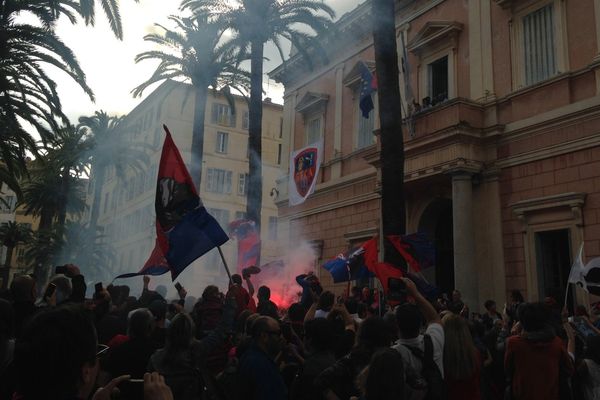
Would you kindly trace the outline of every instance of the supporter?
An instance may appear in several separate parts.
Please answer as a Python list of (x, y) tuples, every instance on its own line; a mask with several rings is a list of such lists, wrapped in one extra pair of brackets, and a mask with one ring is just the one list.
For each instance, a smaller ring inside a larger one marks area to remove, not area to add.
[(392, 349), (383, 349), (376, 352), (373, 356), (368, 367), (363, 370), (360, 375), (358, 384), (361, 389), (362, 399), (367, 400), (405, 400), (404, 373), (404, 369), (402, 356), (396, 351)]
[(277, 320), (279, 319), (277, 305), (270, 300), (271, 292), (268, 286), (261, 286), (258, 290), (257, 296), (258, 300), (257, 310), (258, 314), (271, 317)]
[(501, 320), (502, 318), (501, 314), (497, 312), (496, 302), (492, 300), (487, 300), (484, 304), (486, 311), (483, 315), (481, 319), (485, 327), (486, 331), (488, 331), (492, 329), (497, 321)]
[[(106, 348), (98, 348), (95, 329), (90, 314), (80, 306), (69, 305), (42, 311), (38, 314), (24, 327), (22, 335), (17, 342), (15, 350), (16, 383), (17, 389), (14, 398), (23, 400), (36, 399), (58, 400), (73, 399), (88, 399), (94, 389), (98, 372), (98, 358)], [(156, 374), (144, 384), (145, 400), (172, 400), (171, 392)], [(130, 377), (126, 375), (114, 379), (94, 393), (92, 400), (109, 400), (114, 388)]]
[(335, 302), (335, 296), (332, 292), (328, 291), (321, 292), (317, 306), (317, 309), (315, 314), (315, 318), (326, 318), (333, 306)]
[(9, 399), (14, 391), (14, 384), (15, 378), (12, 364), (14, 353), (15, 342), (14, 337), (14, 312), (10, 303), (4, 299), (0, 299), (0, 399)]
[(448, 395), (448, 400), (477, 400), (481, 399), (480, 382), (482, 359), (473, 341), (467, 321), (461, 317), (454, 314), (448, 314), (443, 318), (444, 332), (444, 350), (443, 354), (444, 370), (444, 374)]
[(201, 397), (202, 391), (204, 385), (212, 387), (213, 383), (206, 368), (206, 359), (209, 352), (217, 347), (224, 339), (233, 322), (235, 310), (235, 300), (231, 299), (226, 304), (223, 310), (223, 317), (214, 330), (200, 341), (195, 340), (195, 325), (191, 317), (185, 313), (181, 313), (175, 316), (167, 330), (166, 337), (166, 346), (162, 349), (158, 350), (151, 356), (148, 368), (151, 371), (157, 371), (165, 377), (165, 381), (172, 390), (176, 399), (195, 399)]
[(333, 329), (332, 322), (327, 319), (322, 318), (318, 318), (307, 321), (304, 328), (305, 334), (304, 341), (306, 353), (306, 357), (292, 384), (291, 395), (292, 400), (305, 400), (319, 399), (321, 395), (313, 385), (313, 381), (321, 372), (335, 363), (336, 359), (333, 350), (335, 337), (333, 333)]
[(452, 312), (457, 315), (461, 313), (465, 307), (465, 305), (463, 301), (462, 300), (462, 296), (460, 291), (456, 289), (452, 292), (452, 298), (449, 304), (448, 305), (448, 309)]
[(149, 304), (148, 307), (154, 318), (154, 328), (150, 336), (152, 341), (156, 343), (157, 346), (162, 347), (165, 345), (167, 328), (166, 327), (166, 321), (167, 306), (166, 302), (156, 299)]
[(112, 378), (126, 374), (131, 376), (136, 379), (141, 379), (146, 371), (150, 357), (158, 347), (156, 343), (152, 341), (150, 336), (154, 327), (154, 318), (151, 312), (147, 309), (138, 309), (131, 312), (128, 322), (128, 328), (127, 332), (128, 340), (112, 349), (107, 357), (105, 368)]
[(106, 344), (117, 335), (122, 334), (126, 331), (127, 323), (126, 319), (118, 312), (113, 309), (111, 296), (107, 289), (102, 290), (94, 293), (93, 298), (94, 307), (93, 311), (95, 319), (95, 324), (98, 335), (98, 339), (100, 343)]
[(506, 374), (511, 394), (515, 399), (532, 400), (558, 400), (561, 389), (559, 382), (566, 382), (573, 372), (573, 362), (562, 342), (556, 335), (550, 324), (550, 311), (543, 303), (524, 303), (519, 306), (517, 316), (522, 327), (522, 332), (509, 338), (506, 346), (505, 365)]
[(362, 323), (358, 332), (356, 344), (350, 353), (322, 372), (317, 378), (314, 384), (321, 394), (327, 398), (335, 398), (331, 396), (336, 396), (340, 399), (347, 399), (353, 396), (359, 396), (360, 394), (356, 384), (356, 379), (358, 375), (368, 364), (373, 354), (378, 350), (389, 346), (391, 342), (389, 333), (385, 321), (378, 317), (369, 317)]
[(306, 274), (301, 274), (296, 277), (296, 281), (302, 288), (302, 293), (300, 303), (306, 310), (312, 305), (312, 301), (313, 291), (316, 295), (320, 295), (323, 291), (322, 287), (318, 279), (311, 270)]
[[(249, 308), (249, 304), (251, 303), (251, 296), (247, 290), (242, 286), (242, 277), (238, 274), (234, 274), (231, 278), (230, 288), (236, 296), (237, 306), (237, 312), (238, 314), (245, 310)], [(253, 292), (253, 286), (251, 286), (252, 290)], [(249, 280), (249, 274), (248, 277)]]
[(294, 333), (300, 337), (304, 337), (304, 320), (307, 310), (301, 303), (294, 303), (290, 305), (287, 313), (288, 317), (291, 327), (294, 331)]
[(578, 368), (577, 372), (584, 400), (595, 400), (600, 399), (600, 336), (592, 336), (587, 339), (586, 344), (586, 352)]
[(525, 302), (523, 296), (519, 290), (512, 290), (510, 294), (509, 303), (507, 310), (507, 315), (510, 317), (508, 329), (510, 330), (513, 324), (519, 321), (519, 319), (517, 311), (519, 306)]
[(13, 301), (12, 305), (15, 315), (15, 333), (17, 338), (19, 337), (25, 323), (29, 319), (40, 309), (35, 305), (36, 293), (36, 283), (33, 277), (26, 275), (22, 275), (20, 276), (15, 276), (10, 286), (10, 290)]
[[(445, 339), (444, 332), (440, 318), (434, 308), (418, 291), (414, 283), (408, 279), (403, 279), (406, 286), (408, 295), (414, 298), (416, 304), (406, 303), (397, 307), (396, 314), (398, 326), (399, 339), (394, 347), (402, 356), (407, 377), (407, 399), (421, 398), (429, 390), (441, 391), (442, 380), (444, 371), (443, 362), (444, 343)], [(431, 375), (437, 382), (424, 382), (424, 375)], [(425, 335), (420, 334), (424, 319), (426, 323)], [(430, 388), (426, 386), (436, 384)]]
[(260, 316), (252, 323), (252, 343), (241, 357), (239, 367), (239, 389), (245, 399), (254, 400), (282, 400), (287, 399), (287, 390), (275, 360), (282, 347), (281, 329), (276, 319), (268, 316)]
[[(198, 301), (194, 307), (193, 314), (193, 319), (198, 330), (197, 334), (197, 338), (201, 338), (208, 332), (216, 327), (222, 318), (223, 308), (223, 300), (217, 286), (209, 285), (203, 291), (200, 301)], [(243, 305), (243, 303), (238, 302), (238, 306)], [(238, 301), (237, 296), (235, 301)]]

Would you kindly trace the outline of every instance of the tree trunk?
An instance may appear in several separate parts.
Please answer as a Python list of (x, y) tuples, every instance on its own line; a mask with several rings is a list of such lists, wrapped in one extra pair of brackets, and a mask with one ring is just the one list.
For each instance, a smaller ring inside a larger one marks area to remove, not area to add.
[(263, 64), (263, 42), (255, 39), (251, 45), (251, 87), (249, 111), (249, 174), (247, 202), (247, 218), (256, 222), (257, 229), (260, 233), (262, 200), (262, 86)]
[(65, 167), (64, 175), (61, 180), (61, 185), (60, 196), (62, 201), (59, 205), (57, 220), (58, 224), (61, 228), (64, 227), (66, 220), (67, 210), (69, 199), (70, 184), (70, 180), (69, 167)]
[(90, 230), (95, 233), (96, 229), (100, 211), (101, 193), (104, 185), (106, 168), (103, 166), (97, 168), (94, 172), (94, 192), (92, 205), (90, 215)]
[(191, 177), (194, 182), (196, 182), (199, 193), (200, 192), (202, 176), (202, 171), (203, 155), (205, 118), (208, 86), (202, 85), (195, 88), (195, 102), (191, 152)]
[[(404, 149), (401, 112), (401, 100), (399, 88), (399, 75), (396, 39), (394, 0), (373, 0), (372, 9), (374, 25), (373, 32), (376, 67), (378, 86), (379, 113), (381, 124), (380, 134), (381, 146), (380, 152), (382, 188), (381, 199), (382, 229), (384, 235), (399, 234), (404, 234), (406, 222), (404, 190), (403, 184), (404, 172)], [(397, 265), (402, 262), (396, 252), (384, 251), (384, 260)]]
[(2, 279), (3, 277), (2, 289), (7, 289), (8, 287), (8, 283), (10, 272), (10, 266), (13, 253), (14, 249), (14, 246), (7, 246), (7, 250), (6, 257), (3, 268)]

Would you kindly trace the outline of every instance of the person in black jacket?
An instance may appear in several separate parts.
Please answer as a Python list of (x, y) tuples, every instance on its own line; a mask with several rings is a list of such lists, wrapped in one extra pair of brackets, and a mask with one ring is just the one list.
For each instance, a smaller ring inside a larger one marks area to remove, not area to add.
[(315, 379), (314, 384), (317, 390), (326, 398), (332, 398), (347, 399), (353, 396), (360, 396), (360, 392), (356, 385), (356, 379), (361, 371), (368, 365), (373, 354), (378, 350), (384, 348), (389, 347), (391, 343), (391, 335), (386, 323), (381, 317), (369, 317), (362, 323), (357, 336), (357, 343), (350, 353), (325, 370)]

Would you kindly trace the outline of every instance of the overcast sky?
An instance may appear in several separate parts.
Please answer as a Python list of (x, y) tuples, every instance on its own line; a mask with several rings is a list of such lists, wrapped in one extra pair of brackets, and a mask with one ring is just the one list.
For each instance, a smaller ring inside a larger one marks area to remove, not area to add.
[[(82, 90), (65, 75), (57, 71), (49, 71), (51, 76), (55, 79), (65, 113), (74, 124), (80, 115), (91, 115), (96, 110), (102, 109), (112, 114), (124, 114), (134, 108), (142, 99), (132, 97), (130, 90), (151, 76), (156, 64), (148, 60), (135, 65), (134, 56), (140, 52), (154, 48), (152, 43), (145, 43), (142, 37), (153, 30), (153, 23), (159, 23), (170, 27), (167, 17), (178, 12), (179, 0), (140, 0), (139, 4), (131, 0), (121, 0), (120, 4), (124, 33), (124, 40), (120, 41), (115, 38), (100, 7), (96, 8), (96, 25), (92, 27), (82, 24), (72, 25), (66, 20), (59, 21), (57, 28), (58, 34), (75, 53), (87, 77), (87, 82), (96, 95), (96, 103), (92, 103)], [(326, 3), (335, 9), (338, 18), (365, 0), (326, 0)], [(282, 103), (283, 88), (270, 79), (265, 88), (269, 96), (276, 102)], [(268, 51), (266, 56), (271, 58), (264, 68), (267, 73), (280, 63), (279, 56)], [(153, 91), (155, 86), (144, 91), (144, 97)]]

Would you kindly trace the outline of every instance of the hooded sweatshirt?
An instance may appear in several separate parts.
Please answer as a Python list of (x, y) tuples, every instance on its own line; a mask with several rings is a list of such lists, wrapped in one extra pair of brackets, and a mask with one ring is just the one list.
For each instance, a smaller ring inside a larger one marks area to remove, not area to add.
[(572, 375), (574, 370), (573, 363), (561, 339), (557, 337), (552, 329), (525, 333), (519, 336), (513, 336), (508, 339), (505, 357), (505, 366), (508, 376), (512, 376), (512, 392), (514, 400), (559, 400), (560, 387), (559, 382), (559, 374)]

